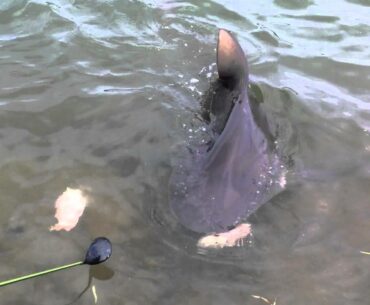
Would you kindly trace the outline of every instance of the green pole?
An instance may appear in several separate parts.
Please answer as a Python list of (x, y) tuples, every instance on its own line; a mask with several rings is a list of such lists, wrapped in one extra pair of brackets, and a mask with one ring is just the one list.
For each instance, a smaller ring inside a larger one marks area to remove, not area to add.
[(44, 275), (50, 273), (65, 269), (70, 268), (84, 264), (84, 262), (83, 261), (79, 261), (71, 264), (65, 265), (51, 269), (46, 270), (39, 272), (27, 275), (12, 279), (1, 282), (0, 283), (0, 287), (4, 286), (18, 282), (26, 280), (32, 278)]

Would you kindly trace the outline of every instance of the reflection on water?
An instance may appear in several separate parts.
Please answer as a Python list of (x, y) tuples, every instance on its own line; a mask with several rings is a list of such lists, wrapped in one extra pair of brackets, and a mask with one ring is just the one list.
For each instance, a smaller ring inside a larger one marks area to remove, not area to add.
[[(97, 272), (108, 275), (90, 277), (97, 298), (92, 293), (83, 293), (89, 278), (88, 268), (73, 269), (4, 288), (0, 292), (1, 304), (91, 304), (95, 301), (100, 304), (264, 304), (255, 295), (263, 296), (280, 304), (367, 304), (370, 258), (359, 251), (370, 251), (369, 222), (370, 144), (369, 38), (368, 2), (351, 0), (337, 2), (281, 0), (271, 1), (132, 1), (6, 0), (0, 2), (0, 62), (2, 70), (0, 81), (0, 207), (0, 253), (2, 260), (0, 278), (6, 279), (79, 259), (91, 238), (104, 235), (112, 240), (115, 252), (105, 266), (112, 272)], [(198, 253), (196, 242), (200, 236), (180, 226), (168, 208), (168, 178), (182, 148), (200, 138), (195, 132), (206, 126), (198, 117), (199, 102), (215, 72), (215, 46), (217, 27), (227, 27), (236, 34), (249, 59), (252, 84), (251, 94), (261, 102), (273, 131), (278, 137), (279, 151), (290, 166), (288, 188), (250, 217), (254, 233), (252, 243), (243, 247)], [(81, 185), (89, 187), (92, 200), (76, 228), (69, 232), (51, 232), (47, 229), (54, 223), (53, 201), (68, 187), (77, 188)]]

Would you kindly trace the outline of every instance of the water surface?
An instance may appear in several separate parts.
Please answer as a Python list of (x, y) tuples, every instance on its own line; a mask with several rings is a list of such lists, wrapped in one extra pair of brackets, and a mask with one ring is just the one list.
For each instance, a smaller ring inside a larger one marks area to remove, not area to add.
[[(0, 250), (1, 260), (0, 277), (4, 279), (79, 260), (92, 239), (103, 234), (113, 242), (113, 256), (104, 266), (82, 267), (2, 288), (0, 292), (1, 304), (132, 304), (264, 304), (250, 295), (261, 295), (282, 304), (368, 304), (370, 257), (359, 252), (370, 251), (370, 123), (370, 45), (369, 2), (364, 0), (339, 0), (334, 4), (324, 0), (226, 1), (134, 1), (2, 0), (0, 6), (0, 190)], [(262, 104), (278, 142), (280, 153), (290, 168), (288, 188), (265, 205), (249, 219), (255, 229), (251, 243), (243, 247), (218, 251), (200, 251), (195, 247), (198, 236), (179, 225), (168, 207), (168, 182), (172, 167), (180, 161), (183, 149), (207, 137), (205, 123), (199, 119), (200, 101), (215, 73), (215, 46), (218, 27), (228, 28), (236, 34), (249, 59), (252, 95)], [(55, 223), (53, 203), (67, 187), (82, 187), (88, 191), (90, 203), (76, 228), (69, 232), (50, 232), (49, 227)], [(77, 298), (90, 281), (92, 286)]]

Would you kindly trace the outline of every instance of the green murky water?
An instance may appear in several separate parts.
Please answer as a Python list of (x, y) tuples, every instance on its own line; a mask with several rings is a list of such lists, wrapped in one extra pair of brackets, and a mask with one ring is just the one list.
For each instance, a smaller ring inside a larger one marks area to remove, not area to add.
[[(370, 257), (359, 252), (370, 251), (370, 73), (370, 4), (369, 0), (327, 1), (320, 0), (230, 1), (144, 1), (2, 0), (0, 4), (0, 208), (0, 278), (4, 279), (79, 260), (93, 237), (104, 235), (110, 238), (114, 246), (112, 258), (103, 266), (76, 268), (0, 289), (0, 304), (131, 304), (265, 304), (251, 295), (264, 296), (280, 305), (296, 304), (368, 304), (370, 276)], [(286, 190), (263, 207), (250, 218), (254, 231), (252, 243), (239, 248), (216, 251), (199, 252), (195, 245), (198, 237), (179, 226), (168, 208), (168, 179), (179, 149), (187, 144), (202, 125), (196, 116), (201, 98), (215, 72), (215, 46), (218, 27), (225, 27), (235, 33), (248, 56), (252, 83), (252, 93), (260, 100), (279, 137), (280, 151), (291, 163), (291, 180)], [(76, 228), (69, 232), (50, 232), (49, 227), (54, 224), (54, 201), (67, 187), (80, 187), (87, 190), (90, 203)]]

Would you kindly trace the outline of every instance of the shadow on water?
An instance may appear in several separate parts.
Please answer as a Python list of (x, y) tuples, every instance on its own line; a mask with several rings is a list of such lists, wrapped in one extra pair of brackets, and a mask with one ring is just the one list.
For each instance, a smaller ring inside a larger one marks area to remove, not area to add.
[(79, 300), (87, 291), (91, 286), (93, 279), (97, 279), (101, 281), (106, 281), (110, 279), (114, 276), (114, 271), (111, 269), (103, 265), (100, 265), (96, 266), (90, 266), (89, 269), (88, 282), (86, 286), (76, 298), (71, 302), (66, 305), (69, 305), (76, 304)]

